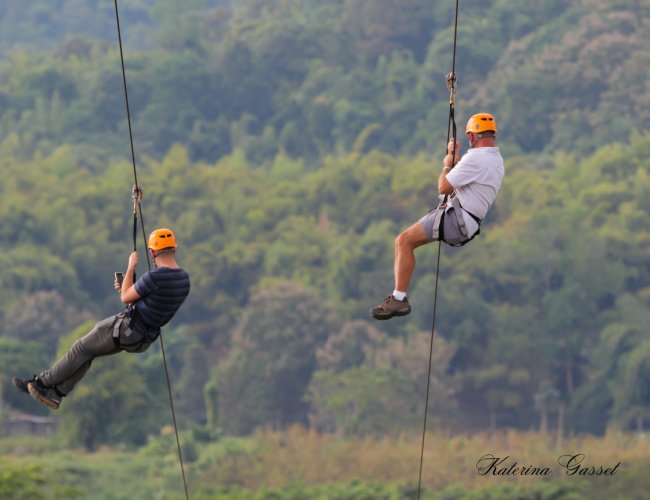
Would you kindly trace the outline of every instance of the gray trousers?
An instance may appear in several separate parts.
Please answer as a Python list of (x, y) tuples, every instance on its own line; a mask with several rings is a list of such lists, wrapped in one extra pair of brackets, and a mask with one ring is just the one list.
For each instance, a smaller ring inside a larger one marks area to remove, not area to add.
[[(120, 315), (114, 315), (97, 323), (92, 330), (76, 342), (68, 352), (51, 368), (42, 372), (39, 376), (44, 385), (56, 387), (60, 393), (66, 396), (85, 375), (95, 358), (115, 354), (123, 350), (127, 350), (131, 352), (141, 352), (150, 346), (147, 342), (137, 342), (143, 339), (138, 333), (131, 330), (128, 326), (128, 321), (124, 321)], [(133, 345), (135, 340), (138, 344), (138, 350), (127, 349), (126, 345)], [(114, 340), (114, 334), (119, 340), (120, 347), (117, 346)]]

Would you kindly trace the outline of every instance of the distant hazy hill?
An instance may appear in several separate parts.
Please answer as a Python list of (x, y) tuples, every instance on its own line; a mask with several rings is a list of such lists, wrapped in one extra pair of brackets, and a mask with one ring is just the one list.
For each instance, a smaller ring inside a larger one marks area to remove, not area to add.
[[(319, 1), (313, 0), (270, 0), (210, 1), (141, 0), (120, 2), (139, 151), (161, 158), (173, 143), (189, 144), (192, 158), (213, 160), (238, 148), (255, 161), (268, 160), (281, 150), (295, 157), (319, 158), (334, 151), (358, 148), (410, 154), (438, 149), (444, 141), (448, 99), (443, 76), (451, 69), (454, 1), (396, 2), (392, 0)], [(457, 114), (461, 129), (467, 116), (478, 110), (492, 111), (498, 118), (502, 145), (507, 151), (528, 152), (566, 150), (589, 153), (602, 144), (627, 139), (634, 129), (650, 120), (649, 56), (648, 52), (650, 1), (551, 0), (541, 3), (495, 1), (487, 2), (461, 2), (457, 57), (458, 91)], [(0, 138), (13, 131), (23, 135), (23, 153), (65, 142), (89, 147), (97, 154), (111, 152), (124, 132), (112, 1), (59, 0), (24, 3), (4, 0), (0, 2), (0, 51), (6, 59), (0, 63)], [(19, 60), (14, 56), (19, 48), (45, 51)]]

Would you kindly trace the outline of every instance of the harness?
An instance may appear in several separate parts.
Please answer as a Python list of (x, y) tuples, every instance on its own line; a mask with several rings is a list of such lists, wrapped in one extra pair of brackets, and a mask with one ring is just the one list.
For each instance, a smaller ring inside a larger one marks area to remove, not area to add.
[(142, 352), (158, 337), (158, 333), (154, 334), (148, 332), (136, 341), (127, 343), (120, 340), (121, 332), (128, 338), (135, 333), (139, 334), (133, 325), (135, 317), (136, 311), (133, 307), (130, 314), (126, 311), (122, 311), (116, 315), (114, 320), (111, 326), (112, 330), (112, 338), (114, 343), (117, 348), (130, 352)]
[[(480, 232), (480, 228), (482, 220), (478, 217), (465, 209), (461, 206), (460, 201), (457, 196), (453, 195), (447, 201), (442, 201), (435, 210), (433, 229), (433, 239), (443, 241), (453, 247), (458, 247), (463, 246), (475, 238)], [(453, 209), (462, 235), (464, 239), (457, 242), (450, 242), (445, 239), (444, 228), (444, 220), (446, 213), (451, 209)], [(477, 231), (470, 237), (462, 214), (463, 212), (467, 213), (478, 225)]]

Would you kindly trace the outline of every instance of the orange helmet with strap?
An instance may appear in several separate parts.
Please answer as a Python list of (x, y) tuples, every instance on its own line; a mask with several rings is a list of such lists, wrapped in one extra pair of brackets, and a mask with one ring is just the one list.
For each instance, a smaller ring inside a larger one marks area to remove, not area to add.
[(150, 235), (148, 241), (148, 247), (150, 250), (159, 251), (168, 248), (174, 248), (177, 246), (174, 234), (170, 229), (162, 228), (153, 231)]
[(470, 133), (478, 134), (490, 131), (496, 133), (497, 131), (496, 123), (494, 118), (491, 114), (485, 113), (479, 113), (470, 117), (467, 123), (466, 130), (466, 135)]

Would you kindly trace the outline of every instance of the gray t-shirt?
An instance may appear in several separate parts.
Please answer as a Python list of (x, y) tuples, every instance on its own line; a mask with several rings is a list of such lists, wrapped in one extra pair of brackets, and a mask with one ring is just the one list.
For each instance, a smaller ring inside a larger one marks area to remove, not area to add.
[[(500, 188), (505, 171), (503, 159), (497, 147), (481, 147), (471, 149), (463, 156), (459, 162), (446, 176), (448, 182), (452, 185), (463, 208), (480, 219), (484, 219), (489, 209), (495, 200)], [(468, 214), (464, 213), (464, 219), (470, 236), (474, 234), (478, 228), (478, 224)]]

